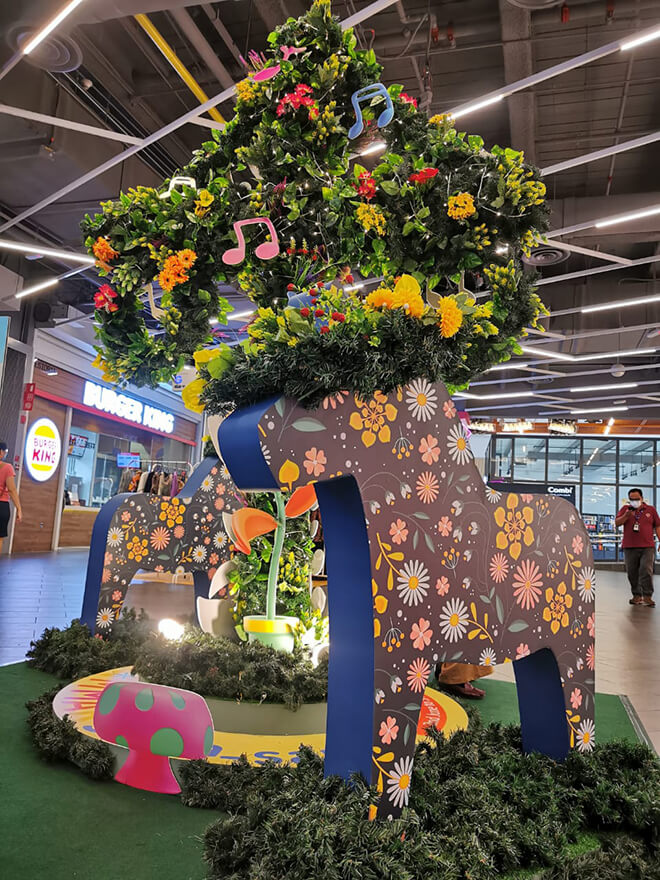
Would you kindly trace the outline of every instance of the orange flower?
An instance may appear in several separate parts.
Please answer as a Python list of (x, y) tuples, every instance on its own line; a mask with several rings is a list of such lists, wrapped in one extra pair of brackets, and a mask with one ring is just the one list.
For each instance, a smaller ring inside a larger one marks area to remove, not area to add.
[(102, 262), (108, 262), (118, 256), (118, 252), (112, 247), (106, 238), (102, 237), (98, 237), (92, 248), (95, 257)]
[(161, 287), (165, 290), (169, 292), (177, 285), (185, 283), (189, 280), (189, 276), (186, 270), (192, 267), (197, 258), (196, 253), (189, 249), (184, 249), (168, 257), (165, 261), (162, 269), (158, 276), (158, 280)]
[(178, 257), (180, 263), (183, 268), (191, 268), (196, 261), (197, 256), (194, 250), (188, 249), (184, 249), (177, 252), (176, 256)]

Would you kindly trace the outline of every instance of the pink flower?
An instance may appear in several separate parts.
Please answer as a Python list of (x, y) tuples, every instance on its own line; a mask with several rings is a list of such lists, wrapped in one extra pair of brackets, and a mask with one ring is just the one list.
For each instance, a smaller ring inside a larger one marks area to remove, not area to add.
[(219, 497), (215, 499), (214, 504), (215, 509), (219, 511), (223, 509), (225, 505), (224, 499), (220, 497)]
[(524, 610), (532, 610), (538, 602), (542, 592), (542, 579), (537, 563), (530, 560), (525, 560), (517, 567), (513, 578), (514, 594), (516, 601)]
[(381, 722), (379, 733), (381, 740), (384, 744), (388, 745), (397, 738), (399, 728), (394, 717), (388, 715), (386, 721)]
[(210, 554), (209, 559), (209, 564), (213, 566), (218, 564), (219, 558), (219, 557), (217, 553), (214, 552)]
[(418, 104), (417, 99), (411, 96), (404, 92), (400, 92), (399, 99), (405, 103), (410, 104), (417, 108)]
[(491, 577), (496, 583), (500, 583), (504, 581), (508, 575), (509, 571), (509, 563), (505, 556), (501, 553), (496, 553), (491, 559), (489, 571)]
[(107, 565), (106, 566), (111, 564), (113, 559), (113, 554), (110, 552), (106, 552), (104, 558), (104, 565)]
[(592, 672), (595, 667), (595, 660), (594, 645), (593, 643), (587, 648), (586, 659), (587, 666)]
[(416, 485), (417, 494), (422, 503), (427, 504), (434, 502), (437, 498), (439, 485), (438, 480), (432, 472), (428, 471), (421, 474), (418, 479)]
[(102, 583), (106, 583), (110, 581), (111, 576), (111, 572), (107, 569), (103, 569), (102, 574), (102, 580), (101, 578)]
[(224, 495), (226, 490), (226, 486), (222, 483), (218, 483), (216, 487), (216, 494), (219, 495)]
[(521, 494), (520, 498), (523, 502), (528, 503), (532, 501), (533, 497), (533, 495), (528, 493)]
[(389, 533), (394, 543), (399, 544), (405, 542), (408, 536), (408, 530), (405, 521), (398, 519), (390, 525)]
[(323, 408), (327, 410), (330, 406), (333, 410), (338, 406), (343, 404), (349, 392), (336, 392), (324, 398), (322, 402)]
[(438, 578), (435, 586), (436, 590), (440, 596), (444, 596), (448, 593), (450, 586), (449, 580), (445, 576), (441, 576), (443, 577)]
[(173, 533), (175, 538), (179, 539), (183, 537), (185, 530), (183, 526), (181, 525), (177, 525), (174, 529)]
[(521, 643), (516, 650), (516, 660), (520, 659), (526, 656), (529, 656), (531, 652), (527, 643)]
[(435, 464), (440, 456), (440, 450), (437, 438), (430, 434), (428, 434), (426, 438), (422, 438), (419, 447), (419, 451), (422, 455), (422, 461), (429, 465)]
[(122, 597), (122, 595), (121, 591), (117, 590), (115, 590), (112, 594), (112, 599), (114, 602), (118, 602)]
[(121, 516), (122, 522), (126, 522), (130, 520), (130, 512), (128, 511), (124, 511)]
[(410, 637), (412, 641), (414, 648), (421, 651), (430, 644), (431, 639), (433, 632), (430, 626), (430, 622), (420, 617), (419, 622), (413, 624)]
[(315, 447), (313, 447), (305, 452), (305, 459), (303, 464), (309, 475), (319, 476), (321, 474), (326, 470), (325, 466), (327, 462), (326, 456), (323, 450), (319, 450)]
[(445, 417), (450, 418), (454, 418), (456, 415), (456, 408), (452, 400), (448, 400), (443, 403), (443, 410)]
[(430, 667), (427, 661), (420, 657), (412, 662), (408, 670), (407, 677), (407, 682), (410, 689), (417, 693), (422, 692), (425, 688), (430, 671)]
[(579, 535), (575, 535), (572, 541), (572, 545), (573, 553), (577, 555), (581, 554), (584, 546), (582, 537)]
[(587, 627), (590, 638), (595, 638), (595, 615), (592, 613), (588, 618), (587, 623)]
[(453, 522), (446, 516), (443, 516), (438, 523), (438, 531), (443, 537), (447, 537), (451, 534)]
[(579, 688), (575, 688), (572, 692), (570, 696), (570, 702), (573, 709), (576, 710), (579, 708), (582, 703), (582, 696), (581, 692)]

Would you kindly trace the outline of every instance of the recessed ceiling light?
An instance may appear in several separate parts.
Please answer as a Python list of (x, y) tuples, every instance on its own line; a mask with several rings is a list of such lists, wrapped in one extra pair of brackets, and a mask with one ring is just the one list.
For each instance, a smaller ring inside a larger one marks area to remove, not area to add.
[(68, 4), (60, 10), (58, 14), (40, 30), (37, 33), (25, 46), (22, 50), (24, 55), (28, 55), (67, 17), (84, 1), (82, 0), (71, 0)]

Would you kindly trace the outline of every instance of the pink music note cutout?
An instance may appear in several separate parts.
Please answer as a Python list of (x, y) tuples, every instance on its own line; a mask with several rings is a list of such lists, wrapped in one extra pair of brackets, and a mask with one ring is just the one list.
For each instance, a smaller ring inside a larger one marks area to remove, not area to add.
[(284, 57), (283, 60), (287, 62), (292, 55), (297, 55), (303, 53), (308, 50), (304, 47), (299, 48), (297, 47), (282, 46), (280, 49)]
[(247, 225), (258, 224), (265, 224), (272, 238), (272, 241), (266, 241), (257, 246), (254, 255), (263, 260), (271, 259), (279, 255), (279, 242), (275, 228), (271, 220), (265, 217), (255, 217), (234, 222), (233, 227), (237, 237), (238, 247), (225, 251), (222, 257), (223, 262), (228, 265), (237, 265), (245, 259), (246, 249), (246, 244), (242, 228)]

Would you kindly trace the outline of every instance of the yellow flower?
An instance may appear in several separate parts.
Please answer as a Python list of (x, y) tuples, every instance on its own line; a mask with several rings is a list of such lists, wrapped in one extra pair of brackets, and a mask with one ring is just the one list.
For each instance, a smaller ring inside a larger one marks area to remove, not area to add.
[(194, 352), (193, 356), (196, 367), (198, 367), (202, 364), (205, 364), (219, 356), (222, 351), (218, 348), (210, 349), (206, 348)]
[(198, 198), (195, 202), (195, 212), (196, 216), (201, 217), (205, 216), (208, 212), (215, 198), (208, 190), (204, 189), (198, 193)]
[(440, 319), (438, 323), (441, 335), (445, 338), (449, 338), (455, 335), (463, 324), (463, 314), (455, 299), (451, 296), (440, 297), (437, 308)]
[(424, 311), (425, 305), (420, 293), (420, 285), (412, 275), (403, 275), (396, 284), (394, 290), (394, 301), (391, 308), (403, 308), (407, 315), (418, 318), (421, 317)]
[(386, 226), (386, 222), (385, 217), (381, 210), (376, 206), (363, 203), (358, 205), (356, 213), (358, 221), (368, 233), (372, 229), (381, 237), (385, 234)]
[(369, 294), (366, 299), (366, 304), (373, 309), (377, 309), (382, 307), (391, 308), (394, 300), (393, 292), (390, 288), (380, 287)]
[(361, 438), (364, 445), (368, 448), (374, 444), (377, 438), (381, 443), (389, 443), (391, 438), (391, 432), (387, 421), (394, 421), (397, 415), (397, 408), (387, 402), (387, 396), (377, 391), (371, 399), (365, 402), (355, 396), (355, 403), (360, 411), (352, 413), (348, 424), (354, 429), (363, 432)]
[(200, 401), (200, 396), (207, 383), (201, 378), (197, 378), (186, 385), (182, 392), (182, 399), (186, 408), (194, 412), (200, 413), (204, 411), (204, 406)]
[(444, 124), (446, 122), (451, 122), (452, 120), (451, 114), (436, 114), (428, 119), (429, 124), (440, 125)]
[(246, 103), (252, 101), (255, 96), (257, 91), (253, 82), (248, 78), (236, 83), (236, 91), (239, 100)]
[(494, 513), (494, 518), (498, 527), (503, 530), (496, 534), (496, 547), (501, 550), (508, 549), (509, 553), (514, 560), (518, 559), (522, 551), (522, 542), (528, 547), (533, 543), (534, 535), (531, 525), (534, 513), (530, 506), (525, 506), (519, 511), (519, 496), (515, 493), (508, 493), (506, 507), (498, 507)]
[(465, 219), (475, 214), (476, 210), (473, 197), (469, 193), (463, 192), (449, 198), (447, 212), (448, 216), (454, 219)]
[(547, 605), (543, 613), (543, 617), (544, 621), (549, 622), (552, 633), (556, 634), (561, 627), (567, 627), (569, 623), (569, 617), (568, 610), (572, 607), (573, 601), (573, 597), (567, 593), (566, 583), (562, 581), (558, 586), (556, 592), (550, 587), (546, 589), (545, 594)]

